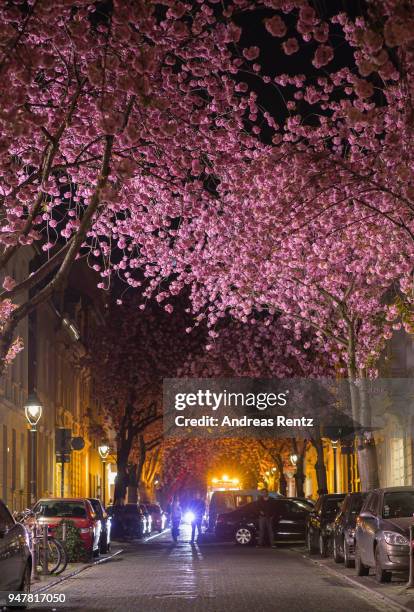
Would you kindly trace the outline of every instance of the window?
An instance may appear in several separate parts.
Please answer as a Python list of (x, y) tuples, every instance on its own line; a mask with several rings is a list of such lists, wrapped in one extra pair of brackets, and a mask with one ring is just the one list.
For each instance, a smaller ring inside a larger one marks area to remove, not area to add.
[(412, 517), (414, 514), (414, 491), (397, 491), (395, 492), (387, 492), (384, 496), (382, 516), (385, 518), (391, 518)]
[(17, 452), (16, 447), (17, 443), (16, 438), (16, 430), (12, 428), (12, 458), (11, 479), (11, 487), (12, 491), (15, 491), (17, 487), (16, 484), (16, 456)]
[(367, 510), (373, 514), (377, 514), (378, 502), (378, 494), (374, 492), (373, 492), (370, 497), (369, 502), (367, 508)]
[(239, 507), (247, 504), (252, 502), (253, 500), (253, 496), (251, 495), (236, 495), (235, 498), (235, 503), (236, 507)]
[(2, 453), (3, 473), (3, 488), (2, 497), (5, 504), (7, 504), (8, 494), (8, 437), (7, 426), (3, 425), (2, 443), (3, 443)]
[(62, 518), (66, 517), (83, 518), (87, 518), (86, 508), (82, 502), (62, 502), (55, 500), (40, 500), (33, 509), (35, 513), (39, 513), (41, 516), (48, 517), (57, 517)]

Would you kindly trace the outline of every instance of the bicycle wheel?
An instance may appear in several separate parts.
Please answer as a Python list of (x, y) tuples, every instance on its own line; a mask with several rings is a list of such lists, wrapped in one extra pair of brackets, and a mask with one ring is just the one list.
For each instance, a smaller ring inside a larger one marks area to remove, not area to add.
[(47, 545), (47, 568), (43, 568), (44, 552), (44, 544), (43, 539), (38, 542), (37, 555), (37, 564), (39, 573), (51, 574), (56, 572), (60, 567), (62, 557), (62, 553), (63, 547), (53, 538), (48, 538)]
[(68, 554), (65, 546), (64, 543), (58, 540), (54, 540), (55, 543), (60, 550), (60, 558), (58, 566), (51, 572), (57, 575), (61, 573), (66, 569), (68, 562)]

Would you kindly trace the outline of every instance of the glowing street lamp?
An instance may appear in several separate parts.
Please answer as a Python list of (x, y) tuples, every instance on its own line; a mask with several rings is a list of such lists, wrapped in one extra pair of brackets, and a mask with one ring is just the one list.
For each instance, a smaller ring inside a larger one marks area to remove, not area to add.
[(215, 484), (217, 484), (219, 482), (218, 478), (214, 477), (212, 479), (212, 483)]
[(225, 482), (227, 482), (229, 479), (228, 475), (226, 474), (225, 473), (222, 477), (222, 480)]
[(98, 451), (101, 458), (105, 461), (108, 456), (110, 449), (111, 448), (107, 445), (102, 445), (98, 447)]
[(43, 409), (36, 392), (30, 393), (24, 406), (26, 418), (30, 426), (31, 437), (30, 438), (30, 449), (31, 459), (30, 464), (31, 468), (30, 485), (30, 501), (31, 505), (35, 505), (37, 494), (37, 484), (36, 480), (37, 470), (37, 431), (36, 427), (42, 415)]
[(36, 426), (40, 419), (42, 415), (42, 406), (35, 392), (29, 393), (29, 395), (24, 407), (25, 409), (25, 415), (27, 420), (31, 427), (31, 431), (36, 431)]
[(103, 488), (102, 497), (102, 503), (105, 508), (106, 486), (106, 460), (110, 451), (110, 447), (109, 446), (104, 444), (99, 446), (98, 449), (99, 454), (102, 460), (103, 466), (103, 483), (102, 490)]

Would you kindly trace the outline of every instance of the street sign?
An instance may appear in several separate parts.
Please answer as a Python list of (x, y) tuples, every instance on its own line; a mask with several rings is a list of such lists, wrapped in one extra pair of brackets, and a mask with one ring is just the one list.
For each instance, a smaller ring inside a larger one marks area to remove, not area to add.
[(56, 453), (56, 462), (59, 463), (70, 463), (71, 457), (70, 453)]
[(71, 446), (72, 430), (67, 428), (56, 428), (55, 433), (55, 448), (56, 454), (70, 452)]

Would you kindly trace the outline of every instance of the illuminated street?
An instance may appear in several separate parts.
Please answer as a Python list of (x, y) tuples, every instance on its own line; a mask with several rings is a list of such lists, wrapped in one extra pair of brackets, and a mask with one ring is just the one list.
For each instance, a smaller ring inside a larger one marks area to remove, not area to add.
[(147, 612), (169, 611), (220, 612), (224, 610), (255, 611), (288, 610), (294, 612), (324, 610), (370, 612), (389, 609), (381, 604), (376, 604), (369, 594), (369, 602), (366, 593), (327, 573), (304, 558), (302, 548), (259, 549), (250, 547), (241, 549), (233, 544), (210, 544), (190, 546), (189, 541), (182, 541), (176, 546), (172, 545), (169, 532), (144, 543), (128, 544), (124, 552), (112, 561), (90, 569), (50, 590), (66, 594), (66, 604), (57, 609), (84, 610), (123, 611), (141, 610)]

